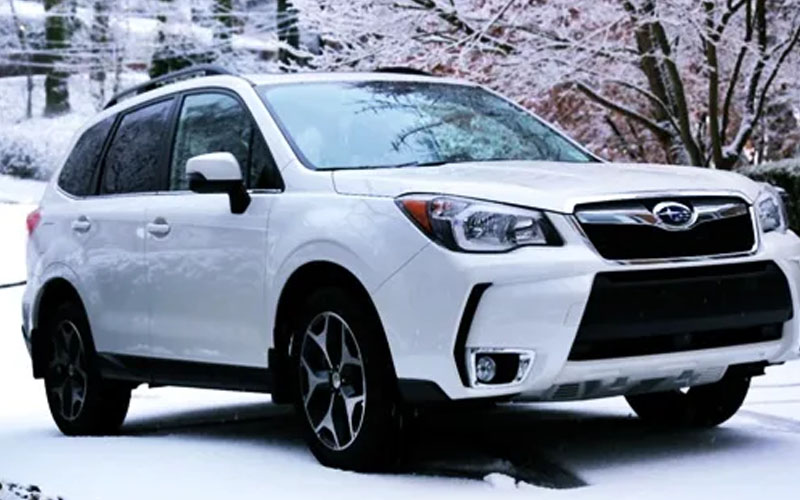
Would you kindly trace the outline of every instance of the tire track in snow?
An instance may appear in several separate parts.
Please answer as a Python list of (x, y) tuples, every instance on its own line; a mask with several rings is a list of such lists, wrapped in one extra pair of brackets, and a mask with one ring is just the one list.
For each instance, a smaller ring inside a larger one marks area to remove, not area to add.
[(771, 415), (747, 409), (741, 409), (738, 413), (738, 415), (747, 417), (759, 423), (771, 428), (782, 431), (787, 432), (800, 434), (800, 421), (788, 418)]

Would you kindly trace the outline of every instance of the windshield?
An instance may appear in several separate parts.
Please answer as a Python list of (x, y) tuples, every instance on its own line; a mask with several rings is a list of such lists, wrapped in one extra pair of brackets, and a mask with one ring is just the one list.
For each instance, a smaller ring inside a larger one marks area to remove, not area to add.
[(346, 169), (407, 166), (456, 162), (523, 160), (569, 162), (593, 162), (598, 161), (532, 115), (509, 102), (479, 87), (439, 83), (383, 81), (360, 81), (293, 84), (260, 87), (260, 93), (301, 160), (309, 167), (317, 169)]

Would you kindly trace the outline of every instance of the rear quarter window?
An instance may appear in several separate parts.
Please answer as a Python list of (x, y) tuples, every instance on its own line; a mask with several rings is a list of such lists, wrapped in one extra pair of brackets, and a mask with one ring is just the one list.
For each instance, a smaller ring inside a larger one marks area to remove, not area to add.
[(81, 197), (95, 194), (95, 188), (94, 181), (97, 168), (107, 136), (114, 122), (115, 117), (111, 116), (99, 122), (88, 129), (81, 135), (68, 157), (62, 169), (58, 179), (58, 185), (64, 191), (72, 195)]

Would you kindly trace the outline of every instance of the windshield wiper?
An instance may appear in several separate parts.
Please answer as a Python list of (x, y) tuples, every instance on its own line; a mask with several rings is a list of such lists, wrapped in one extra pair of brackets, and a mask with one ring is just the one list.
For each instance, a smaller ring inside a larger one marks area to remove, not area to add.
[(315, 170), (326, 171), (351, 170), (370, 169), (395, 169), (413, 167), (425, 167), (438, 166), (450, 163), (450, 160), (437, 160), (433, 161), (414, 161), (395, 164), (381, 165), (369, 165), (345, 167), (328, 167), (318, 168)]
[(433, 161), (414, 161), (403, 163), (396, 164), (392, 165), (386, 165), (379, 167), (367, 167), (370, 168), (399, 168), (414, 167), (418, 167), (441, 166), (450, 162), (446, 160), (435, 160)]

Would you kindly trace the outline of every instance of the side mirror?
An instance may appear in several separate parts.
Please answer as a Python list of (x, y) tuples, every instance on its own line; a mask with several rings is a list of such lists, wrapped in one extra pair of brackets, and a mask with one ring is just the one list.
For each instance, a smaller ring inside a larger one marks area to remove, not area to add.
[(231, 213), (242, 214), (249, 206), (251, 199), (242, 180), (241, 170), (238, 162), (232, 154), (225, 152), (216, 152), (193, 157), (188, 160), (186, 166), (186, 174), (188, 178), (190, 190), (197, 193), (228, 193)]

